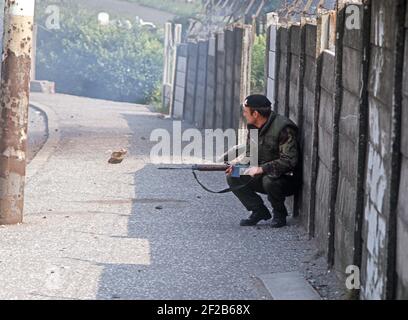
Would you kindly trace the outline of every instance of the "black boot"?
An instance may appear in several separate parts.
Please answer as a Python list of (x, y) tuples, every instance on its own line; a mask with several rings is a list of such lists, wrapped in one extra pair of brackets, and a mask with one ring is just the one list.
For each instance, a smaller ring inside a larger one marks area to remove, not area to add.
[(241, 226), (255, 226), (259, 221), (264, 220), (268, 220), (272, 217), (269, 211), (269, 210), (265, 207), (262, 208), (257, 210), (252, 211), (252, 213), (248, 219), (245, 219), (241, 220), (240, 225)]
[(286, 226), (286, 214), (282, 213), (279, 213), (274, 211), (274, 216), (272, 220), (271, 227), (274, 228), (280, 228), (284, 226)]

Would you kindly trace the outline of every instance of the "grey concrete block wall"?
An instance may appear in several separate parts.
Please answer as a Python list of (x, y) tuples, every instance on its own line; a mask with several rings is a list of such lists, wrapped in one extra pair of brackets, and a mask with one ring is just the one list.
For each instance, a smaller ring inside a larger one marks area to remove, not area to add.
[[(312, 196), (316, 198), (315, 209), (315, 234), (323, 252), (328, 253), (328, 229), (330, 201), (329, 197), (330, 183), (332, 176), (331, 168), (332, 164), (333, 124), (334, 98), (336, 89), (335, 82), (335, 57), (332, 52), (326, 51), (322, 53), (322, 69), (320, 85), (319, 116), (317, 125), (318, 135), (318, 164), (316, 190), (310, 190), (312, 163), (312, 143), (315, 107), (316, 69), (316, 25), (305, 25), (306, 44), (304, 62), (305, 72), (303, 84), (303, 122), (304, 146), (303, 150), (304, 182), (300, 199), (300, 211), (301, 221), (305, 226), (308, 222), (310, 211), (310, 200)], [(346, 48), (344, 63), (353, 66), (348, 70), (342, 71), (350, 75), (343, 79), (345, 104), (341, 111), (340, 129), (339, 160), (339, 193), (336, 204), (336, 244), (337, 254), (336, 258), (338, 270), (343, 270), (344, 265), (353, 259), (353, 250), (345, 249), (354, 247), (355, 202), (355, 188), (357, 172), (357, 158), (346, 158), (350, 154), (357, 155), (357, 147), (356, 140), (358, 136), (357, 128), (360, 83), (361, 59), (360, 46)], [(278, 85), (279, 91), (276, 97), (278, 101), (278, 112), (283, 112), (282, 103), (285, 99), (286, 83), (290, 76), (289, 99), (290, 117), (296, 121), (299, 115), (297, 114), (299, 85), (300, 39), (298, 30), (292, 26), (290, 36), (285, 28), (281, 27), (279, 31), (281, 51)], [(287, 60), (285, 39), (291, 38), (289, 58), (291, 62), (290, 75), (287, 74)], [(345, 35), (345, 42), (353, 44), (356, 37), (355, 32)], [(354, 37), (350, 41), (347, 37)]]
[(316, 200), (315, 217), (315, 235), (317, 239), (321, 250), (327, 254), (328, 252), (329, 217), (330, 201), (329, 196), (330, 184), (332, 173), (331, 168), (333, 129), (334, 95), (335, 91), (334, 82), (334, 55), (330, 52), (326, 51), (322, 53), (322, 72), (320, 86), (320, 100), (318, 130), (318, 164), (317, 183), (315, 193)]
[[(288, 27), (281, 25), (277, 27), (275, 38), (276, 37), (275, 68), (268, 66), (269, 74), (269, 78), (271, 73), (276, 74), (273, 84), (278, 91), (274, 92), (275, 111), (281, 114), (285, 114), (286, 103), (288, 103), (290, 118), (296, 123), (302, 127), (301, 138), (302, 141), (303, 187), (297, 199), (297, 204), (292, 197), (287, 203), (289, 211), (293, 211), (293, 205), (297, 210), (303, 225), (308, 225), (311, 195), (316, 191), (310, 189), (312, 164), (312, 145), (315, 99), (316, 71), (316, 25), (304, 25), (305, 41), (305, 47), (302, 52), (301, 38), (302, 30), (299, 25), (295, 25)], [(304, 54), (304, 81), (300, 82), (301, 55)], [(302, 94), (302, 111), (299, 100), (300, 94)], [(291, 65), (289, 75), (287, 64), (289, 60)], [(272, 59), (267, 59), (271, 64)], [(268, 86), (268, 93), (271, 90)], [(287, 43), (290, 38), (290, 44)]]
[(287, 77), (290, 77), (287, 73), (287, 66), (288, 62), (287, 51), (288, 44), (289, 34), (288, 28), (281, 26), (277, 30), (279, 41), (279, 59), (278, 82), (278, 91), (279, 92), (275, 93), (276, 99), (276, 109), (275, 111), (281, 114), (285, 114), (286, 99), (287, 81)]
[(204, 41), (198, 41), (198, 56), (197, 79), (196, 85), (195, 104), (194, 121), (195, 125), (199, 128), (203, 128), (205, 120), (205, 113), (207, 90), (207, 76), (208, 68), (207, 70), (208, 52), (208, 40)]
[(174, 91), (174, 98), (177, 103), (184, 102), (176, 110), (182, 110), (184, 120), (200, 128), (217, 129), (227, 129), (231, 128), (236, 130), (244, 126), (241, 109), (242, 101), (248, 93), (251, 50), (251, 26), (236, 25), (212, 36), (207, 40), (189, 40), (185, 46), (186, 60), (181, 56), (177, 58), (178, 63), (176, 77), (176, 85)]
[[(272, 51), (270, 42), (266, 61), (275, 64), (266, 66), (267, 94), (273, 93), (277, 112), (284, 114), (286, 110), (294, 121), (302, 119), (304, 184), (299, 200), (301, 223), (310, 227), (312, 222), (315, 236), (323, 253), (334, 252), (334, 268), (344, 276), (345, 268), (360, 258), (354, 254), (357, 239), (362, 238), (361, 266), (362, 284), (361, 299), (386, 298), (387, 274), (390, 270), (389, 251), (393, 240), (388, 233), (392, 216), (391, 185), (391, 174), (396, 170), (391, 166), (393, 137), (391, 131), (396, 130), (393, 110), (396, 74), (396, 49), (398, 45), (395, 40), (397, 21), (389, 17), (396, 16), (396, 1), (386, 0), (372, 0), (370, 46), (368, 53), (370, 64), (367, 73), (363, 75), (363, 44), (362, 31), (345, 29), (341, 46), (342, 68), (335, 68), (338, 61), (332, 52), (326, 51), (316, 58), (316, 26), (310, 25), (303, 26), (306, 42), (303, 56), (300, 38), (295, 27), (288, 28), (280, 26), (277, 31), (276, 53)], [(194, 44), (189, 44), (186, 81), (193, 80), (194, 88), (187, 82), (184, 106), (186, 118), (203, 119), (203, 124), (211, 123), (217, 128), (237, 128), (239, 117), (238, 108), (241, 102), (243, 57), (242, 30), (230, 30), (218, 35), (212, 46), (207, 47), (208, 53), (205, 60), (194, 52)], [(402, 112), (401, 170), (397, 222), (397, 257), (396, 266), (398, 279), (397, 298), (407, 298), (408, 268), (407, 247), (408, 235), (408, 201), (404, 193), (408, 188), (408, 88), (407, 78), (408, 38), (406, 46), (403, 83), (404, 93)], [(364, 127), (359, 120), (362, 115), (365, 94), (368, 95), (367, 141), (365, 171), (363, 161), (358, 163), (359, 155), (365, 154), (359, 146)], [(358, 210), (363, 216), (361, 235), (356, 232), (358, 220), (355, 214)], [(189, 99), (199, 106), (201, 98), (205, 101), (203, 108), (187, 108)], [(364, 200), (359, 193), (358, 183), (364, 180)], [(334, 249), (329, 234), (329, 222), (334, 229)], [(317, 154), (313, 150), (313, 134), (317, 132)], [(335, 69), (342, 73), (342, 81), (336, 83)], [(304, 81), (299, 81), (302, 60), (304, 64)], [(329, 213), (334, 204), (333, 220), (329, 220)], [(207, 91), (201, 97), (199, 88), (204, 86)], [(360, 199), (364, 201), (364, 210), (357, 206)], [(199, 74), (206, 68), (205, 81)], [(183, 80), (182, 72), (178, 71), (177, 79)], [(330, 191), (338, 189), (331, 199)], [(316, 74), (321, 62), (321, 74)], [(314, 154), (318, 162), (313, 164)], [(362, 80), (368, 78), (364, 87)], [(181, 92), (174, 93), (181, 98)], [(210, 108), (212, 99), (214, 108)], [(332, 150), (335, 145), (339, 150)]]
[(408, 9), (405, 24), (405, 50), (403, 72), (403, 83), (402, 87), (403, 93), (402, 118), (401, 157), (401, 178), (399, 190), (399, 201), (397, 211), (397, 259), (396, 263), (397, 283), (397, 289), (396, 298), (401, 299), (408, 300), (408, 234), (408, 198), (406, 195), (406, 190), (408, 190)]
[(268, 36), (266, 40), (270, 42), (267, 46), (268, 51), (267, 54), (267, 69), (266, 67), (267, 72), (266, 81), (267, 81), (266, 88), (266, 94), (270, 101), (275, 101), (275, 81), (276, 63), (276, 59), (277, 53), (276, 53), (278, 45), (277, 44), (277, 25), (272, 25), (268, 28), (267, 32)]
[(334, 94), (335, 90), (335, 56), (333, 52), (329, 51), (324, 51), (322, 55), (323, 55), (322, 73), (321, 76), (321, 86), (326, 92)]
[(225, 36), (224, 31), (216, 35), (217, 46), (216, 59), (216, 92), (215, 117), (214, 122), (215, 128), (223, 128), (224, 120), (224, 108), (225, 104), (224, 102), (226, 81), (225, 80), (225, 67), (226, 63), (225, 44)]
[(289, 28), (290, 36), (290, 56), (289, 54), (291, 60), (289, 77), (289, 102), (288, 100), (289, 108), (289, 118), (296, 123), (298, 122), (299, 111), (298, 109), (299, 97), (298, 99), (299, 89), (298, 85), (300, 74), (301, 34), (301, 29), (299, 25), (293, 25)]
[(329, 229), (328, 225), (329, 203), (329, 195), (331, 172), (329, 168), (321, 161), (319, 161), (318, 166), (317, 182), (316, 186), (316, 190), (312, 190), (312, 192), (315, 192), (316, 199), (315, 216), (315, 236), (320, 250), (327, 255)]
[(225, 80), (224, 103), (224, 114), (223, 129), (233, 128), (233, 121), (234, 99), (234, 92), (235, 84), (234, 80), (235, 62), (235, 35), (233, 30), (225, 30), (224, 34), (225, 38), (225, 52), (226, 56), (225, 67)]
[(340, 133), (345, 136), (349, 139), (356, 141), (356, 137), (358, 136), (359, 108), (360, 103), (359, 99), (359, 95), (349, 91), (343, 87), (343, 101), (341, 111), (339, 126)]
[(317, 34), (317, 26), (314, 24), (306, 24), (305, 26), (306, 40), (307, 38), (305, 50), (307, 56), (314, 58), (316, 57)]
[[(280, 48), (275, 60), (277, 69), (275, 100), (276, 111), (283, 114), (287, 101), (291, 118), (296, 119), (296, 91), (303, 90), (303, 131), (305, 138), (303, 166), (307, 169), (311, 167), (313, 126), (317, 127), (318, 139), (316, 190), (310, 189), (314, 176), (305, 173), (300, 208), (301, 223), (305, 226), (313, 214), (314, 235), (323, 252), (327, 254), (329, 249), (334, 251), (334, 267), (344, 278), (346, 266), (361, 262), (362, 299), (383, 299), (390, 294), (389, 277), (393, 271), (393, 247), (396, 247), (397, 299), (408, 299), (408, 201), (404, 192), (408, 189), (408, 40), (405, 30), (405, 46), (401, 134), (401, 154), (392, 149), (392, 144), (399, 139), (391, 134), (398, 131), (398, 97), (397, 84), (399, 67), (396, 63), (401, 42), (396, 43), (398, 16), (397, 5), (408, 5), (402, 1), (382, 0), (371, 0), (370, 25), (370, 49), (363, 52), (365, 40), (362, 29), (344, 29), (343, 40), (340, 50), (343, 61), (336, 61), (336, 57), (326, 50), (321, 54), (322, 68), (321, 74), (317, 75), (316, 42), (307, 39), (316, 39), (316, 26), (306, 25), (305, 71), (304, 86), (298, 88), (298, 70), (292, 68), (298, 64), (296, 52), (299, 42), (295, 33), (290, 34), (282, 25), (278, 30)], [(334, 203), (334, 249), (329, 243), (329, 214), (331, 199)], [(392, 208), (391, 190), (399, 191), (397, 218)], [(341, 62), (341, 82), (336, 83), (335, 66)], [(390, 165), (393, 158), (397, 162), (401, 155), (401, 172), (396, 172), (399, 167)], [(319, 94), (315, 96), (316, 76), (321, 77)], [(369, 59), (368, 71), (364, 75), (364, 53)], [(390, 234), (396, 217), (396, 236)], [(360, 15), (361, 26), (365, 24), (364, 9)], [(318, 98), (319, 112), (315, 113), (315, 98)], [(360, 221), (357, 212), (362, 215), (362, 229), (357, 227)], [(358, 144), (366, 138), (367, 142), (366, 148)], [(367, 106), (367, 123), (360, 122), (365, 116)], [(332, 199), (328, 190), (337, 190)], [(319, 115), (318, 123), (314, 123), (314, 114)], [(332, 172), (334, 164), (338, 165), (338, 172)], [(288, 38), (295, 42), (290, 43), (288, 56)], [(338, 184), (332, 189), (331, 181)], [(361, 238), (362, 251), (358, 250)], [(393, 178), (400, 173), (400, 180)], [(404, 28), (408, 29), (408, 17)], [(338, 133), (338, 141), (333, 139)], [(331, 150), (336, 145), (339, 150)]]
[[(302, 92), (303, 86), (303, 78), (301, 74), (303, 69), (303, 63), (301, 66), (301, 62), (305, 49), (302, 43), (302, 29), (299, 23), (289, 27), (290, 36), (289, 57), (290, 61), (289, 80), (289, 84), (287, 100), (288, 115), (291, 120), (298, 125), (299, 129), (303, 129), (303, 96)], [(288, 210), (293, 212), (294, 215), (299, 216), (300, 206), (299, 202), (304, 194), (301, 193), (294, 196), (293, 197)], [(303, 142), (304, 138), (303, 132), (301, 135), (301, 143)], [(303, 150), (303, 143), (300, 148)], [(301, 93), (302, 97), (299, 97)]]
[(176, 67), (176, 75), (174, 88), (173, 99), (173, 112), (172, 117), (176, 119), (182, 119), (184, 111), (184, 102), (186, 87), (187, 58), (187, 44), (179, 44), (177, 48)]
[(231, 127), (236, 130), (240, 129), (239, 128), (242, 111), (241, 113), (241, 106), (243, 102), (241, 98), (241, 82), (244, 80), (241, 78), (242, 68), (242, 60), (244, 47), (243, 46), (244, 29), (238, 27), (234, 29), (234, 33), (235, 41), (234, 39), (235, 46), (234, 51), (235, 49), (234, 56), (234, 84), (233, 92), (232, 109), (232, 114)]
[(217, 78), (217, 63), (216, 59), (217, 55), (217, 40), (215, 36), (209, 39), (208, 46), (207, 74), (206, 89), (206, 93), (205, 118), (204, 127), (208, 129), (213, 129), (215, 125), (215, 114), (216, 100)]
[(312, 144), (315, 103), (316, 68), (316, 25), (307, 24), (304, 26), (305, 30), (305, 63), (303, 97), (303, 128), (304, 132), (303, 155), (303, 180), (302, 201), (300, 215), (304, 224), (308, 223), (310, 206), (311, 189), (310, 191), (312, 164)]
[(371, 46), (369, 84), (369, 110), (368, 149), (364, 222), (363, 227), (363, 236), (365, 243), (363, 251), (362, 274), (363, 285), (362, 292), (362, 297), (366, 299), (384, 299), (386, 295), (387, 275), (387, 228), (390, 212), (390, 207), (391, 145), (392, 108), (394, 79), (394, 50), (395, 46), (396, 22), (394, 18), (396, 14), (396, 1), (388, 0), (372, 0), (372, 17), (370, 42)]
[(343, 68), (342, 72), (343, 76), (343, 81), (342, 86), (349, 91), (359, 96), (361, 89), (362, 84), (361, 81), (361, 70), (362, 52), (355, 49), (344, 46), (343, 49)]
[(184, 120), (190, 123), (194, 123), (195, 102), (196, 98), (197, 71), (198, 67), (198, 46), (197, 42), (193, 41), (189, 41), (187, 45), (188, 46), (187, 73), (187, 80), (185, 96), (184, 105)]
[[(344, 282), (346, 278), (346, 268), (350, 265), (354, 264), (356, 251), (355, 249), (359, 244), (355, 243), (356, 215), (358, 196), (358, 162), (359, 150), (358, 146), (359, 140), (359, 122), (360, 102), (363, 74), (363, 32), (362, 28), (350, 30), (343, 25), (342, 64), (342, 81), (341, 85), (342, 103), (340, 112), (339, 127), (339, 171), (338, 192), (336, 200), (335, 215), (334, 256), (334, 267), (338, 274)], [(362, 27), (364, 20), (364, 11), (362, 6), (359, 6), (360, 12), (360, 24)]]

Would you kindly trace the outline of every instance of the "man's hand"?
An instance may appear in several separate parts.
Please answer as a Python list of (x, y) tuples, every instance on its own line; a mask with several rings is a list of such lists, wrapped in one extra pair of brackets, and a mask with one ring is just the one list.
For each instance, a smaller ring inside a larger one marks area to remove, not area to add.
[(262, 175), (264, 172), (262, 168), (260, 167), (252, 167), (248, 169), (244, 172), (244, 175), (250, 175), (252, 177), (259, 175)]
[(233, 169), (232, 170), (232, 166), (229, 166), (226, 170), (226, 172), (225, 170), (226, 175), (230, 175), (231, 174)]

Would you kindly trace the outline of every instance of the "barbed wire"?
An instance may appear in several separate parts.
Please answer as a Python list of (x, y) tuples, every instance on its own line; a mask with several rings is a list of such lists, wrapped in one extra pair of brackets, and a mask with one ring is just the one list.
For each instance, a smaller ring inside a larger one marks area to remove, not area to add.
[(299, 21), (301, 17), (312, 18), (316, 16), (319, 9), (334, 10), (337, 0), (283, 0), (279, 1), (265, 0), (202, 0), (202, 5), (203, 9), (199, 15), (190, 20), (190, 26), (188, 32), (188, 37), (205, 37), (212, 33), (216, 32), (223, 29), (227, 26), (238, 22), (251, 23), (255, 20), (262, 19), (261, 13), (265, 13), (263, 9), (270, 7), (271, 4), (275, 5), (273, 9), (283, 19), (294, 21)]
[(228, 25), (240, 22), (244, 23), (257, 18), (267, 2), (269, 2), (265, 0), (202, 0), (203, 10), (198, 16), (191, 20), (191, 22), (188, 34), (192, 36), (210, 34), (223, 29)]

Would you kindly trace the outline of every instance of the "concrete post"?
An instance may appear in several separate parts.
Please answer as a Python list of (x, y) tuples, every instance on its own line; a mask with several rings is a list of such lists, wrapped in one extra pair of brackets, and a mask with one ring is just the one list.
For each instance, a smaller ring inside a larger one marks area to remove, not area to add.
[(24, 191), (26, 168), (26, 153), (30, 75), (32, 41), (33, 35), (33, 21), (35, 0), (6, 0), (4, 10), (4, 32), (2, 60), (0, 106), (1, 111), (0, 124), (0, 225), (21, 223), (23, 219)]
[[(296, 121), (299, 129), (300, 135), (300, 144), (303, 155), (305, 136), (303, 128), (304, 124), (304, 85), (306, 53), (306, 30), (305, 26), (307, 21), (302, 16), (300, 27), (300, 40), (299, 63), (299, 73), (297, 93), (297, 117)], [(297, 218), (300, 214), (302, 198), (302, 192), (297, 192), (294, 197), (294, 201), (293, 216)], [(302, 160), (302, 166), (304, 166), (304, 162)], [(302, 171), (303, 174), (304, 167)]]
[(178, 46), (181, 42), (182, 25), (181, 24), (177, 24), (175, 25), (174, 34), (174, 40), (171, 46), (171, 65), (169, 78), (170, 82), (169, 81), (170, 86), (169, 109), (169, 115), (172, 115), (174, 106), (173, 103), (174, 99), (173, 98), (174, 88), (176, 84), (177, 62), (177, 50)]
[(393, 70), (394, 74), (393, 99), (392, 107), (391, 156), (391, 163), (390, 184), (391, 184), (389, 205), (390, 209), (390, 215), (388, 223), (387, 238), (387, 280), (385, 292), (385, 298), (391, 300), (396, 298), (397, 282), (396, 274), (397, 244), (397, 215), (399, 196), (399, 191), (401, 175), (401, 146), (402, 142), (401, 137), (402, 133), (403, 85), (403, 71), (401, 67), (404, 63), (405, 45), (405, 21), (407, 9), (406, 1), (400, 0), (396, 2), (396, 16), (395, 14), (396, 26), (395, 45)]
[(286, 83), (285, 88), (285, 92), (284, 111), (284, 115), (289, 118), (289, 108), (290, 88), (290, 84), (291, 64), (291, 36), (290, 27), (289, 23), (286, 27), (287, 29), (287, 33), (286, 56), (286, 72), (285, 79)]
[(224, 121), (225, 113), (225, 104), (224, 100), (226, 88), (225, 74), (226, 58), (225, 39), (225, 35), (224, 31), (217, 33), (216, 36), (217, 45), (216, 58), (216, 86), (215, 109), (215, 114), (214, 125), (215, 129), (221, 128), (222, 130)]
[(239, 129), (241, 129), (240, 134), (238, 137), (238, 144), (242, 144), (245, 143), (247, 135), (245, 131), (247, 123), (242, 115), (242, 110), (241, 105), (245, 98), (249, 95), (251, 90), (250, 86), (251, 70), (252, 53), (253, 41), (253, 31), (251, 25), (244, 25), (242, 35), (242, 49), (240, 65), (239, 69), (241, 74), (235, 76), (237, 81), (239, 78), (239, 88), (236, 88), (240, 91), (235, 93), (235, 106), (236, 110), (234, 112), (237, 124)]
[(173, 115), (173, 88), (175, 80), (176, 69), (176, 65), (177, 45), (181, 43), (181, 36), (182, 26), (179, 24), (175, 25), (174, 34), (173, 33), (173, 24), (169, 22), (165, 24), (164, 52), (164, 61), (162, 99), (162, 104), (163, 108), (169, 110), (169, 115)]
[(312, 135), (312, 155), (310, 185), (311, 194), (308, 217), (309, 215), (308, 229), (309, 237), (312, 238), (315, 236), (316, 208), (316, 192), (318, 168), (318, 149), (319, 133), (318, 128), (320, 108), (320, 99), (322, 68), (322, 61), (321, 54), (324, 49), (322, 41), (323, 35), (324, 25), (321, 12), (318, 12), (316, 23), (316, 58), (315, 73), (314, 98), (313, 124)]
[(275, 99), (275, 83), (277, 79), (275, 74), (277, 58), (276, 60), (277, 52), (277, 36), (278, 20), (279, 22), (278, 15), (273, 12), (267, 14), (267, 46), (266, 55), (265, 74), (266, 94), (271, 102), (274, 103)]
[(337, 34), (335, 45), (335, 86), (334, 103), (333, 126), (333, 133), (332, 148), (331, 152), (332, 156), (331, 165), (331, 177), (329, 195), (330, 200), (329, 211), (329, 232), (328, 255), (328, 265), (331, 269), (334, 265), (335, 259), (335, 241), (336, 221), (335, 217), (336, 211), (336, 203), (338, 195), (339, 186), (339, 172), (340, 168), (339, 159), (339, 149), (340, 131), (339, 127), (340, 123), (341, 110), (343, 102), (343, 43), (345, 19), (344, 5), (342, 6), (338, 6), (335, 20), (337, 24), (335, 29)]
[(163, 109), (166, 109), (170, 96), (170, 90), (168, 82), (169, 82), (170, 72), (170, 61), (169, 57), (170, 49), (170, 44), (172, 40), (172, 35), (171, 31), (172, 25), (171, 23), (166, 23), (165, 25), (164, 36), (164, 44), (163, 63), (164, 67), (163, 68), (162, 91), (162, 105)]

